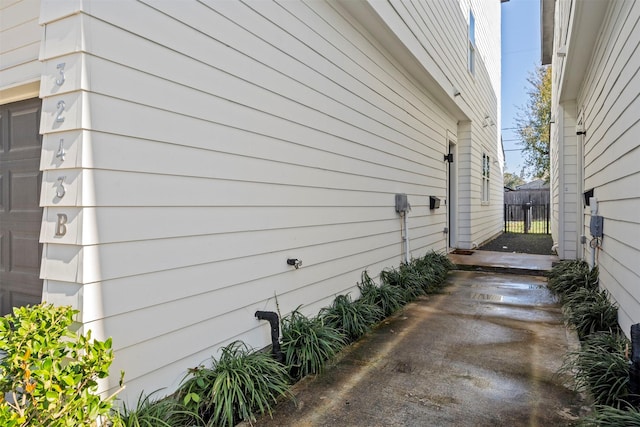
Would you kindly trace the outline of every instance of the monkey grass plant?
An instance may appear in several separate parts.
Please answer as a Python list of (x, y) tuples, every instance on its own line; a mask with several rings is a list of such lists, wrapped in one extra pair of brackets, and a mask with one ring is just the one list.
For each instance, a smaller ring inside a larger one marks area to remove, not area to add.
[(334, 327), (325, 323), (321, 317), (307, 318), (300, 312), (299, 307), (290, 314), (282, 319), (282, 350), (285, 355), (285, 363), (293, 380), (298, 380), (307, 375), (321, 373), (327, 362), (333, 358), (347, 342), (344, 335)]
[(630, 407), (623, 409), (607, 406), (599, 405), (594, 408), (594, 412), (588, 416), (582, 419), (578, 425), (581, 427), (640, 427), (640, 411), (636, 408)]
[(625, 352), (629, 345), (628, 339), (621, 333), (599, 332), (587, 336), (580, 349), (569, 353), (563, 364), (561, 371), (574, 373), (578, 390), (590, 392), (596, 405), (606, 405), (619, 408), (627, 405), (626, 400), (628, 396), (629, 367)]
[(211, 368), (200, 367), (191, 371), (190, 376), (181, 386), (177, 394), (189, 411), (193, 412), (212, 426), (232, 426), (243, 420), (254, 421), (257, 414), (270, 413), (280, 396), (290, 396), (288, 379), (286, 368), (267, 353), (251, 351), (242, 341), (236, 341), (221, 349), (220, 359), (213, 360)]
[(361, 295), (360, 300), (376, 305), (381, 308), (381, 316), (380, 320), (393, 314), (405, 305), (407, 301), (405, 294), (401, 288), (384, 283), (379, 286), (377, 286), (366, 270), (362, 272), (361, 281), (358, 285)]
[(339, 331), (344, 334), (349, 342), (355, 341), (361, 337), (375, 324), (381, 319), (382, 312), (381, 308), (364, 300), (360, 300), (352, 301), (350, 296), (348, 295), (338, 295), (334, 300), (331, 306), (322, 309), (319, 315), (325, 323), (335, 328)]

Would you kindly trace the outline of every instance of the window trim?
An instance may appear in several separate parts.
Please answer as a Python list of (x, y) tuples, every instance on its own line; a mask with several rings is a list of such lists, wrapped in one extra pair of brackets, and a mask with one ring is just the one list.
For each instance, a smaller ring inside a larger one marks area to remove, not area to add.
[(490, 203), (491, 184), (490, 167), (491, 162), (489, 154), (487, 154), (487, 151), (483, 150), (482, 155), (481, 178), (481, 205), (489, 205)]

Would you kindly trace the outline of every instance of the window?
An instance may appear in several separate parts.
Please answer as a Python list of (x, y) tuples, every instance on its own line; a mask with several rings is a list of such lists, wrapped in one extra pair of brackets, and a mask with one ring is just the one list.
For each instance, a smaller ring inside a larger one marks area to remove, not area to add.
[(468, 66), (469, 72), (473, 75), (475, 75), (475, 53), (476, 49), (475, 38), (475, 20), (472, 10), (469, 13), (469, 23), (468, 46)]
[(485, 153), (483, 153), (482, 164), (482, 200), (481, 198), (482, 203), (488, 203), (490, 199), (490, 157)]

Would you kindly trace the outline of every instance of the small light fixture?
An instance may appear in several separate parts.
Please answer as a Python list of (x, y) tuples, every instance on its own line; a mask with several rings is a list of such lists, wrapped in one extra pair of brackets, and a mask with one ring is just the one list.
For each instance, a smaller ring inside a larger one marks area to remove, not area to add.
[(453, 154), (451, 153), (444, 155), (444, 161), (448, 161), (446, 162), (451, 163), (453, 162)]
[(556, 53), (558, 57), (565, 57), (567, 53), (567, 49), (566, 45), (564, 45), (558, 48)]
[(491, 119), (489, 115), (486, 115), (482, 123), (482, 127), (484, 128), (486, 127), (495, 125), (495, 122)]

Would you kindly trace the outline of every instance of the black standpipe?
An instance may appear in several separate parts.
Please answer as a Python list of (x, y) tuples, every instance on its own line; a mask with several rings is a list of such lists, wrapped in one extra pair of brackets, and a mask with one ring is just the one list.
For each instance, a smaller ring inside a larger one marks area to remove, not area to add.
[(272, 349), (272, 353), (275, 359), (281, 363), (284, 363), (284, 356), (280, 348), (279, 337), (279, 318), (277, 313), (269, 311), (256, 311), (254, 316), (260, 320), (265, 320), (269, 321), (271, 328)]
[(629, 381), (630, 403), (636, 408), (638, 408), (640, 404), (640, 324), (635, 324), (631, 326), (631, 359), (629, 365)]

